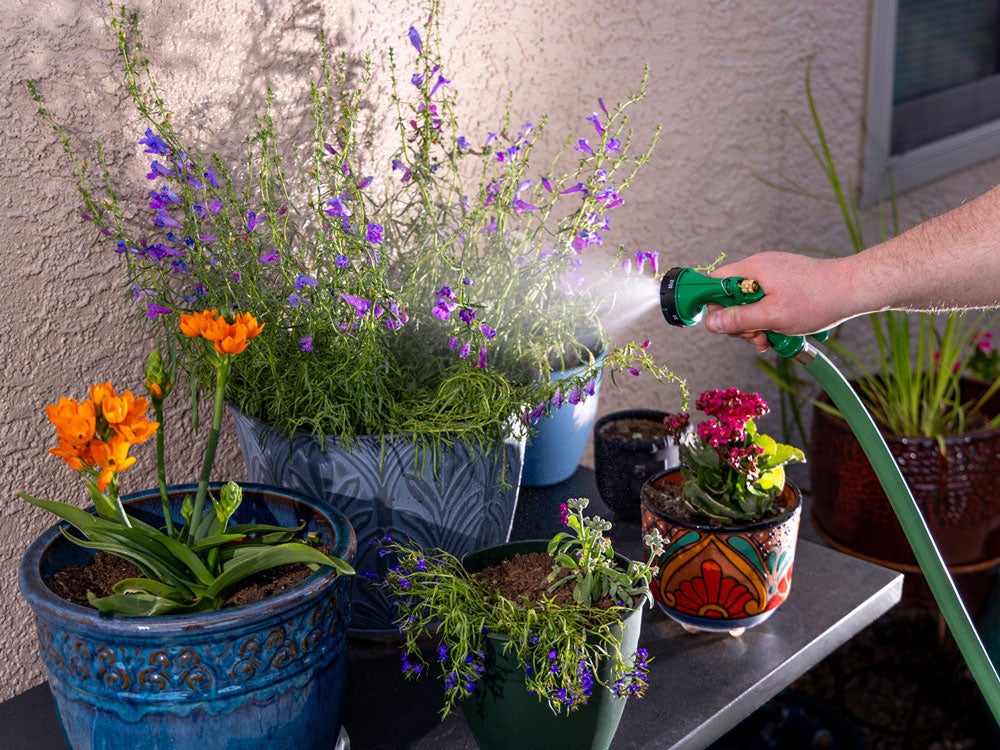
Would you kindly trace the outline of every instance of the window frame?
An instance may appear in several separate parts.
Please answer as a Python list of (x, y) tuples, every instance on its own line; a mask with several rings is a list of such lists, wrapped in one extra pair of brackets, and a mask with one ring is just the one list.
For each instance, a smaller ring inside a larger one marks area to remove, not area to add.
[(887, 198), (972, 166), (1000, 155), (1000, 118), (958, 132), (916, 147), (898, 155), (891, 155), (893, 100), (893, 82), (898, 10), (898, 0), (872, 0), (869, 52), (867, 108), (860, 202), (862, 206), (869, 206)]

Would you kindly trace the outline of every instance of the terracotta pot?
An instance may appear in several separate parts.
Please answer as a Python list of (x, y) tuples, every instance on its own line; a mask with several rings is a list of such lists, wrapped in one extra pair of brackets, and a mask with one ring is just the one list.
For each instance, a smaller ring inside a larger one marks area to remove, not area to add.
[(654, 475), (643, 487), (642, 507), (643, 511), (642, 528), (643, 535), (657, 528), (666, 541), (666, 548), (654, 568), (651, 590), (662, 610), (689, 631), (727, 632), (739, 636), (747, 628), (762, 624), (787, 598), (790, 591), (794, 556), (802, 504), (801, 491), (789, 482), (778, 500), (784, 511), (770, 520), (744, 525), (706, 525), (668, 516), (652, 506), (647, 497), (649, 491), (663, 484), (680, 485), (684, 480), (679, 470), (671, 470)]
[[(1000, 428), (944, 438), (944, 454), (935, 439), (884, 436), (943, 556), (953, 573), (970, 573), (1000, 565), (1000, 498), (995, 491), (1000, 477)], [(918, 571), (915, 558), (885, 494), (858, 441), (844, 421), (816, 407), (814, 414), (809, 465), (811, 478), (813, 523), (819, 533), (835, 548), (908, 572)]]

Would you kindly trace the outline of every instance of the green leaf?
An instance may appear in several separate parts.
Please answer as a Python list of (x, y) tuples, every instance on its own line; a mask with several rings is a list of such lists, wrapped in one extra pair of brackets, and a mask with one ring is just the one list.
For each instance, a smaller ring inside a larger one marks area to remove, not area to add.
[(183, 604), (171, 599), (145, 594), (116, 594), (105, 597), (97, 597), (92, 592), (88, 592), (88, 600), (92, 606), (100, 611), (130, 616), (144, 616), (168, 614), (198, 611), (205, 608), (203, 603)]
[(271, 547), (269, 546), (260, 547), (255, 554), (234, 560), (230, 565), (225, 566), (223, 571), (208, 588), (206, 595), (213, 598), (220, 596), (224, 591), (236, 583), (253, 574), (287, 564), (296, 563), (326, 565), (332, 567), (341, 575), (349, 575), (355, 573), (352, 567), (338, 558), (332, 558), (313, 548), (301, 543), (289, 543)]

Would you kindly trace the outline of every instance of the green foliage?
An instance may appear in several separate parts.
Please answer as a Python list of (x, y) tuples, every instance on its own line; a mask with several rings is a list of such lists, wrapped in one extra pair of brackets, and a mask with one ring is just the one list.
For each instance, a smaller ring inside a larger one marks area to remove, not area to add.
[[(524, 669), (525, 685), (555, 712), (571, 711), (586, 703), (594, 689), (608, 689), (623, 697), (640, 696), (646, 688), (647, 656), (642, 648), (634, 654), (621, 653), (621, 621), (635, 607), (651, 597), (648, 588), (652, 564), (663, 549), (663, 540), (655, 532), (645, 540), (650, 551), (646, 563), (632, 561), (625, 570), (616, 563), (610, 543), (602, 534), (611, 526), (599, 518), (583, 518), (586, 499), (569, 500), (561, 511), (571, 533), (559, 533), (548, 544), (553, 563), (551, 592), (563, 585), (574, 586), (574, 602), (558, 605), (551, 597), (538, 602), (513, 601), (484, 586), (451, 554), (390, 541), (381, 550), (396, 557), (384, 584), (397, 600), (399, 615), (397, 622), (404, 636), (403, 671), (409, 678), (422, 674), (428, 666), (418, 646), (428, 631), (434, 631), (439, 642), (437, 664), (446, 689), (443, 715), (447, 715), (478, 686), (483, 671), (487, 636), (501, 636), (502, 647)], [(610, 659), (611, 681), (602, 683), (598, 667)], [(592, 604), (602, 596), (611, 596), (614, 604), (606, 609)]]

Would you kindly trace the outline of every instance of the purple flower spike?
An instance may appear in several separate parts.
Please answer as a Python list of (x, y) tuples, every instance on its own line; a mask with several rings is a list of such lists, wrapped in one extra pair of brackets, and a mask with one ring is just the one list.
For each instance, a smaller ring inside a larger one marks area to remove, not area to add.
[(422, 43), (420, 35), (414, 26), (411, 25), (408, 30), (407, 34), (409, 40), (417, 52), (422, 52)]

